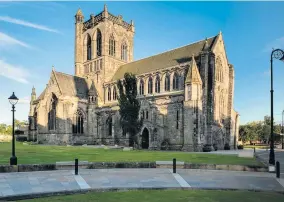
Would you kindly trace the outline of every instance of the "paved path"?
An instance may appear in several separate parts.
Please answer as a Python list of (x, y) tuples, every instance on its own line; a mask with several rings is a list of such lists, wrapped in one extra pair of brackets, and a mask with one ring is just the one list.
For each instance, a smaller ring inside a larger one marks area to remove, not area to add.
[[(280, 163), (280, 175), (281, 173), (280, 177), (283, 178), (284, 178), (284, 150), (282, 150), (278, 149), (280, 150), (275, 150), (275, 161), (279, 161)], [(270, 150), (266, 151), (267, 150), (263, 150), (257, 149), (256, 151), (256, 155), (260, 158), (265, 162), (268, 164), (269, 160), (269, 154)]]
[(65, 191), (96, 189), (121, 188), (179, 188), (181, 187), (190, 188), (245, 189), (279, 191), (284, 191), (284, 179), (281, 181), (276, 180), (275, 175), (270, 173), (242, 172), (234, 171), (202, 170), (194, 170), (178, 169), (176, 175), (169, 169), (104, 169), (92, 170), (82, 169), (77, 176), (74, 175), (74, 171), (67, 170), (51, 171), (33, 172), (11, 173), (0, 173), (0, 199), (5, 196), (28, 195), (41, 193), (45, 193)]

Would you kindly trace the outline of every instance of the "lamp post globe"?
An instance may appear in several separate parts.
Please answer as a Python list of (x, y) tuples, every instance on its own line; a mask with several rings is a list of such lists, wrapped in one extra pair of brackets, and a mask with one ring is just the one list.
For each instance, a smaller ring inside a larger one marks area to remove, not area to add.
[(15, 96), (14, 91), (13, 93), (8, 99), (10, 103), (12, 106), (12, 155), (10, 159), (10, 165), (17, 165), (17, 158), (15, 154), (15, 140), (14, 119), (15, 106), (17, 103), (19, 99)]
[(275, 161), (274, 144), (274, 125), (273, 106), (273, 91), (274, 93), (273, 86), (273, 59), (277, 59), (283, 61), (284, 63), (284, 51), (280, 49), (276, 49), (271, 52), (271, 58), (270, 63), (271, 61), (271, 91), (270, 89), (271, 95), (271, 123), (270, 140), (270, 147), (269, 160), (269, 164), (273, 166), (275, 165)]

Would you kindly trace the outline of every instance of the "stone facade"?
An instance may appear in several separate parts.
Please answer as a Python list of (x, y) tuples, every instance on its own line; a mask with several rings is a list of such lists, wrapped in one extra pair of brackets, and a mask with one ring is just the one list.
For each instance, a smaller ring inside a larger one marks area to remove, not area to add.
[(119, 93), (116, 85), (117, 79), (122, 79), (126, 72), (134, 73), (137, 77), (138, 97), (141, 103), (141, 115), (144, 119), (142, 129), (139, 134), (139, 144), (148, 149), (159, 149), (163, 148), (175, 150), (200, 151), (205, 144), (215, 145), (221, 149), (227, 142), (232, 148), (237, 146), (239, 115), (233, 108), (234, 82), (234, 67), (228, 61), (221, 31), (217, 36), (200, 41), (144, 59), (133, 61), (133, 40), (135, 29), (133, 21), (126, 23), (121, 16), (115, 16), (108, 12), (106, 5), (103, 11), (95, 16), (91, 15), (89, 20), (84, 21), (83, 12), (79, 9), (75, 16), (75, 76), (69, 75), (52, 70), (50, 79), (45, 89), (37, 99), (34, 88), (32, 92), (29, 117), (30, 127), (30, 140), (35, 138), (39, 143), (64, 145), (69, 144), (84, 144), (129, 145), (129, 135), (123, 133), (119, 122), (120, 118), (117, 98)]

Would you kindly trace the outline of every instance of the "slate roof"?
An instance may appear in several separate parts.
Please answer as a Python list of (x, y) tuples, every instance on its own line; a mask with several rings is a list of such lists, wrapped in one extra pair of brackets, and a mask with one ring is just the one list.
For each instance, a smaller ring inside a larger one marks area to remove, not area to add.
[(130, 72), (136, 75), (139, 75), (145, 73), (154, 71), (173, 66), (190, 61), (193, 54), (197, 56), (199, 55), (200, 51), (204, 50), (204, 48), (209, 49), (211, 49), (217, 36), (213, 36), (215, 37), (208, 38), (206, 44), (206, 39), (201, 41), (196, 42), (179, 48), (175, 49), (156, 55), (146, 58), (129, 63), (121, 66), (117, 71), (111, 80), (115, 80), (123, 78), (126, 72)]
[(87, 98), (88, 96), (88, 92), (89, 86), (88, 88), (88, 83), (87, 79), (80, 77), (74, 76), (59, 72), (55, 71), (53, 71), (55, 75), (55, 77), (57, 81), (62, 94), (65, 95), (72, 96), (76, 96), (80, 98)]

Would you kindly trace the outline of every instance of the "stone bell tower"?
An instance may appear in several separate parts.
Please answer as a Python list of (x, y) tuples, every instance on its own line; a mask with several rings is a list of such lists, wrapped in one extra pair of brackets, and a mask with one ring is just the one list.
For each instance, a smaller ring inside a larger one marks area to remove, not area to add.
[(115, 16), (109, 12), (107, 7), (105, 4), (103, 11), (96, 15), (91, 14), (89, 19), (85, 22), (82, 11), (79, 9), (75, 16), (75, 75), (80, 76), (93, 77), (96, 87), (99, 82), (103, 83), (111, 80), (117, 69), (122, 65), (132, 61), (133, 59), (133, 48), (134, 26), (133, 20), (129, 23), (123, 20), (123, 16), (119, 15)]

